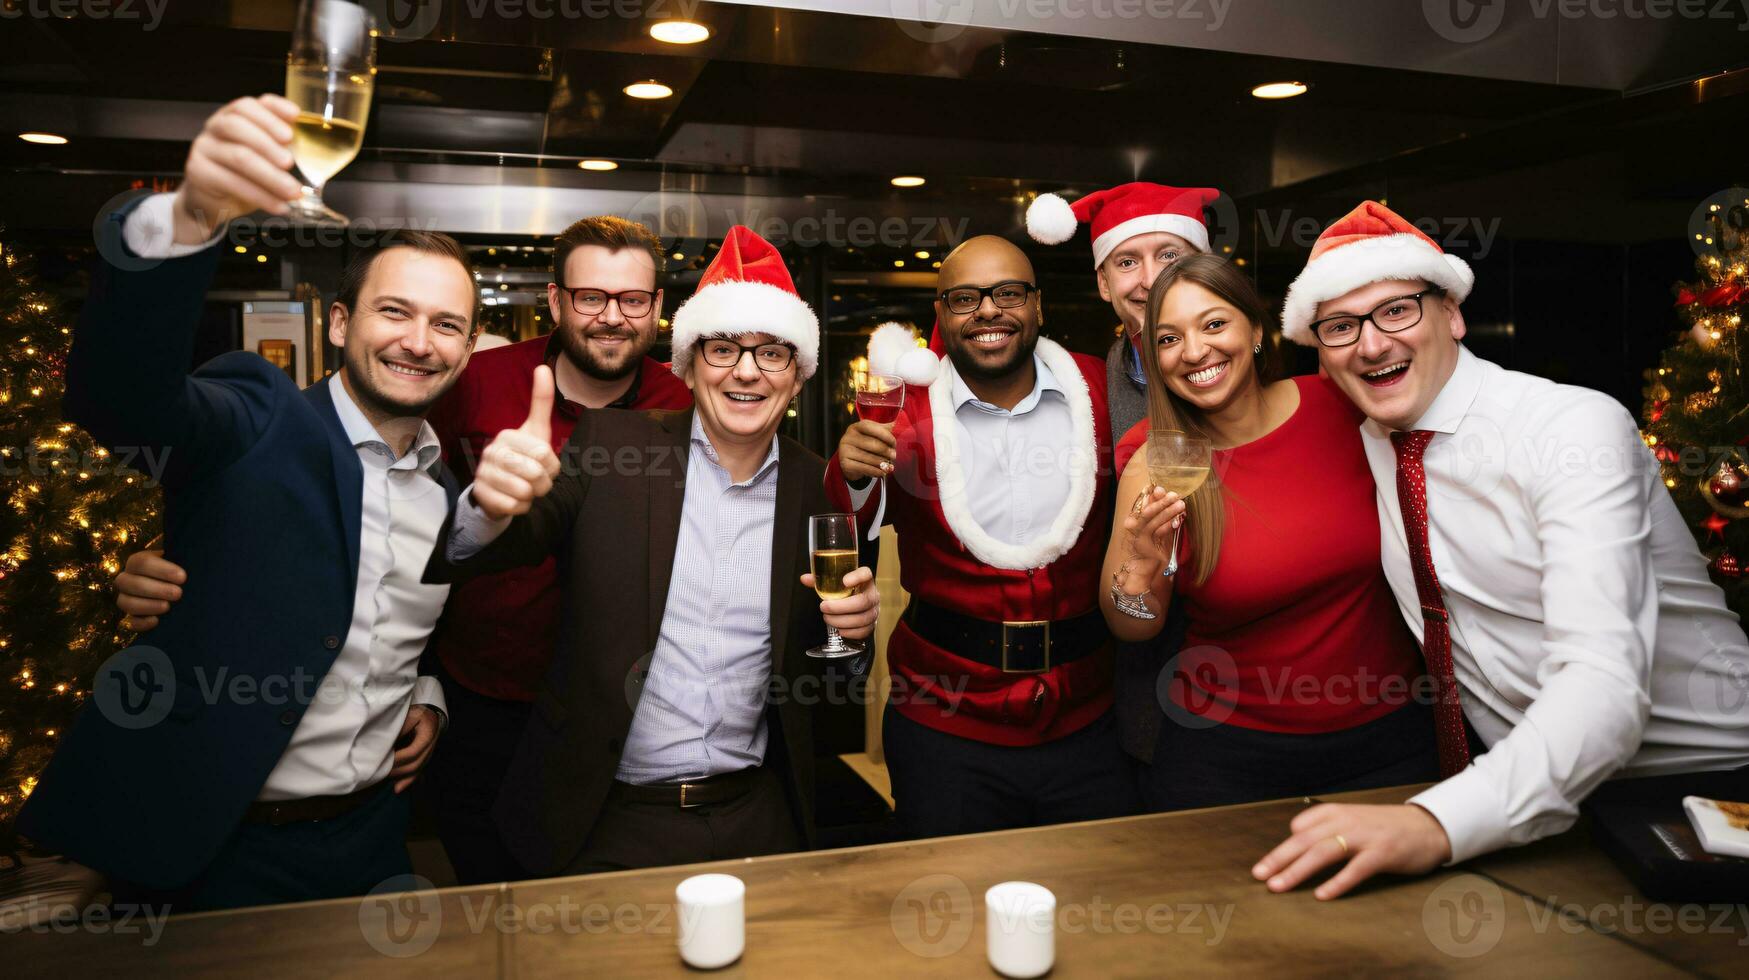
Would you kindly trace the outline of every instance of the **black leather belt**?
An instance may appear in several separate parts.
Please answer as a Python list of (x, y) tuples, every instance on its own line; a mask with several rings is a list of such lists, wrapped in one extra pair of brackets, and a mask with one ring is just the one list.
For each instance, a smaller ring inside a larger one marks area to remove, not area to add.
[(244, 823), (277, 826), (293, 823), (328, 820), (342, 816), (361, 807), (387, 788), (389, 780), (385, 779), (349, 794), (334, 796), (322, 796), (280, 801), (261, 801), (250, 804), (243, 817)]
[(960, 614), (913, 598), (902, 618), (917, 636), (951, 654), (1011, 673), (1041, 673), (1096, 652), (1111, 638), (1102, 613), (1098, 609), (1074, 618), (1052, 621), (988, 621)]
[(689, 782), (641, 785), (615, 781), (613, 791), (622, 798), (634, 802), (676, 806), (684, 808), (730, 802), (743, 796), (754, 787), (762, 767), (756, 766), (734, 772), (720, 774)]

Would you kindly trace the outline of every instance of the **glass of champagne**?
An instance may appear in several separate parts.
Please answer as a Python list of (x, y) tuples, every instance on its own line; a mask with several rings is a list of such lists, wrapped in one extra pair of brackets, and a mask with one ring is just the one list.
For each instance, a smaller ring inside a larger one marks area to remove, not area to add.
[[(1146, 446), (1148, 470), (1153, 484), (1186, 499), (1205, 482), (1209, 474), (1212, 460), (1212, 446), (1208, 439), (1173, 430), (1149, 429)], [(1181, 528), (1175, 528), (1164, 574), (1172, 577), (1178, 570), (1177, 552)]]
[(287, 63), (286, 95), (300, 110), (294, 128), (292, 150), (297, 173), (303, 185), (303, 196), (291, 204), (290, 221), (301, 224), (344, 224), (348, 219), (324, 205), (321, 195), (324, 184), (354, 159), (361, 146), (374, 85), (376, 32), (373, 18), (363, 7), (345, 0), (303, 0), (299, 7)]
[(904, 395), (904, 383), (902, 379), (894, 375), (868, 374), (857, 385), (855, 396), (855, 407), (859, 419), (889, 425), (895, 422), (903, 405)]
[[(843, 578), (858, 567), (858, 548), (855, 514), (826, 514), (810, 516), (809, 541), (811, 557), (811, 571), (816, 581), (815, 590), (822, 600), (846, 599), (857, 591), (844, 585)], [(833, 659), (855, 656), (864, 652), (864, 646), (858, 642), (844, 640), (833, 627), (827, 626), (827, 643), (805, 651), (811, 657)]]

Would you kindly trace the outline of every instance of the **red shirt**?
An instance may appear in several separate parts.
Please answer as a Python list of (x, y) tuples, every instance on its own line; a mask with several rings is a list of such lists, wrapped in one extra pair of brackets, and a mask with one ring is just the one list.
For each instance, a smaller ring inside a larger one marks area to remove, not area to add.
[[(1363, 416), (1327, 379), (1296, 377), (1301, 403), (1289, 420), (1250, 444), (1214, 452), (1213, 471), (1219, 475), (1225, 499), (1225, 526), (1217, 565), (1205, 583), (1193, 583), (1188, 547), (1182, 547), (1174, 601), (1184, 603), (1190, 621), (1169, 695), (1185, 711), (1219, 722), (1267, 731), (1304, 734), (1341, 730), (1374, 720), (1406, 704), (1423, 666), (1417, 644), (1399, 612), (1380, 563), (1380, 533), (1375, 487), (1357, 428)], [(1146, 441), (1146, 418), (1121, 439), (1118, 458), (1127, 459)]]
[[(519, 568), (454, 585), (433, 639), (444, 667), (460, 685), (482, 695), (505, 700), (532, 701), (554, 653), (561, 605), (554, 558), (537, 565)], [(453, 388), (433, 408), (427, 418), (439, 438), (444, 459), (463, 486), (471, 481), (476, 459), (498, 432), (521, 425), (528, 416), (532, 373), (539, 364), (553, 365), (562, 350), (553, 334), (476, 353)], [(692, 406), (691, 390), (662, 363), (646, 356), (627, 395), (608, 407), (638, 410), (683, 409)], [(562, 397), (556, 399), (551, 421), (553, 448), (558, 452), (570, 436), (583, 407)]]

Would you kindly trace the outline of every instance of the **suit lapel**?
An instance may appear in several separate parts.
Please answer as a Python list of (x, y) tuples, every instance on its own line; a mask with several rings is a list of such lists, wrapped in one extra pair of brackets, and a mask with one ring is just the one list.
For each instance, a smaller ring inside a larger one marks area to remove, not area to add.
[(690, 456), (693, 412), (689, 410), (668, 419), (670, 441), (663, 447), (651, 447), (652, 451), (667, 450), (667, 458), (647, 460), (649, 487), (648, 543), (645, 552), (648, 604), (646, 616), (646, 651), (654, 649), (665, 607), (668, 588), (677, 556), (676, 550)]
[(355, 447), (351, 444), (336, 411), (329, 389), (329, 382), (325, 380), (307, 388), (302, 391), (326, 426), (335, 475), (334, 485), (349, 561), (349, 583), (357, 579), (360, 551), (362, 492), (362, 466)]
[(792, 457), (792, 450), (781, 437), (778, 441), (778, 470), (771, 553), (770, 608), (770, 629), (772, 641), (774, 671), (788, 674), (787, 661), (793, 652), (788, 649), (788, 631), (792, 597), (798, 586), (800, 571), (796, 566), (797, 555), (795, 522), (805, 503), (804, 490), (801, 480), (803, 469)]

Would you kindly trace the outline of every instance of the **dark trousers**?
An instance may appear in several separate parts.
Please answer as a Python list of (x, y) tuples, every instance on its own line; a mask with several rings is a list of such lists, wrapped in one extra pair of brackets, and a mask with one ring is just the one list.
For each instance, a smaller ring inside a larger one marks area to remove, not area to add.
[(408, 809), (407, 797), (393, 793), (388, 779), (366, 803), (336, 818), (277, 825), (241, 823), (206, 870), (190, 884), (176, 889), (154, 889), (112, 881), (113, 900), (118, 904), (168, 905), (171, 914), (364, 895), (389, 879), (413, 873), (405, 845)]
[(780, 777), (771, 765), (759, 768), (752, 787), (743, 795), (727, 802), (682, 808), (677, 805), (626, 800), (620, 783), (614, 783), (580, 853), (565, 867), (563, 874), (584, 874), (743, 858), (803, 850), (805, 846)]
[(491, 810), (531, 712), (531, 703), (496, 699), (479, 694), (442, 675), (442, 682), (451, 720), (420, 779), (431, 808), (437, 832), (460, 884), (468, 885), (530, 878), (506, 848), (491, 817)]
[(1139, 812), (1133, 765), (1120, 746), (1114, 716), (1110, 711), (1086, 727), (1054, 741), (1032, 746), (999, 746), (941, 732), (902, 716), (889, 704), (883, 716), (883, 746), (895, 803), (895, 816), (902, 832), (910, 837), (944, 836), (1122, 816)]
[(1412, 702), (1383, 717), (1349, 729), (1317, 734), (1276, 733), (1224, 724), (1198, 728), (1185, 725), (1166, 715), (1143, 791), (1144, 801), (1151, 812), (1218, 806), (1435, 781), (1440, 779), (1432, 708)]

